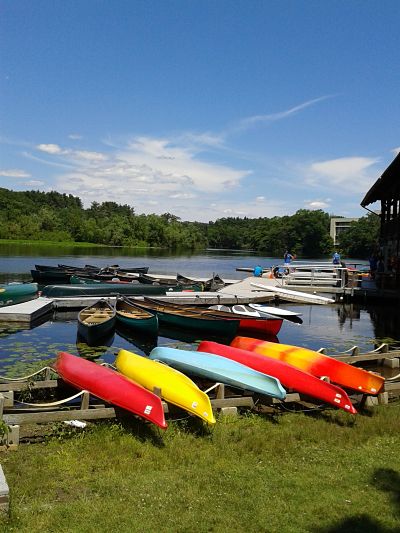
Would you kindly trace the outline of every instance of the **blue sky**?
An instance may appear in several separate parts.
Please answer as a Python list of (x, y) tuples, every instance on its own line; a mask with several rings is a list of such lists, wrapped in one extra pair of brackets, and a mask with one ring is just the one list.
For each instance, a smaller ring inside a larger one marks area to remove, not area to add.
[(208, 221), (227, 216), (268, 217), (290, 215), (303, 208), (322, 209), (331, 214), (358, 217), (367, 213), (358, 205), (369, 188), (400, 150), (399, 94), (400, 2), (396, 0), (308, 0), (110, 0), (47, 0), (0, 0), (0, 186), (15, 190), (55, 190), (79, 196), (88, 208), (93, 201), (113, 201), (134, 206), (136, 213), (172, 213), (184, 220)]

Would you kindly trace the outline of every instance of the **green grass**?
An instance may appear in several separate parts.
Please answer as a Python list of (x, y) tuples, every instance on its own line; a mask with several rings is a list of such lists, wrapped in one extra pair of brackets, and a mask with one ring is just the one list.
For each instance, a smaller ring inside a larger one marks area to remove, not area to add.
[(104, 244), (97, 244), (85, 242), (66, 241), (60, 242), (62, 241), (52, 241), (30, 240), (26, 240), (0, 239), (0, 244), (10, 244), (33, 245), (38, 244), (36, 245), (63, 246), (86, 247), (108, 247)]
[(22, 445), (14, 452), (3, 452), (0, 457), (11, 493), (11, 511), (9, 520), (3, 520), (2, 531), (35, 532), (251, 532), (308, 532), (395, 533), (400, 527), (400, 402), (375, 408), (373, 412), (355, 417), (333, 410), (311, 415), (290, 413), (273, 416), (250, 414), (234, 417), (220, 418), (213, 429), (207, 431), (196, 418), (171, 424), (164, 433), (139, 421), (129, 425), (113, 423), (97, 424), (82, 432), (62, 436), (58, 433), (45, 443)]

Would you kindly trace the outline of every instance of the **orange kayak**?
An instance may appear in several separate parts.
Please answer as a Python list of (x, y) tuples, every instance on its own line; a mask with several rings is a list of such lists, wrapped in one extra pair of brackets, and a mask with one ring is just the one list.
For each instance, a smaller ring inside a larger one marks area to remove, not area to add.
[(319, 378), (325, 376), (329, 378), (331, 382), (363, 393), (375, 395), (379, 393), (383, 387), (384, 383), (384, 378), (375, 374), (353, 366), (328, 356), (312, 350), (300, 347), (265, 341), (253, 338), (237, 336), (230, 344), (234, 347), (255, 352), (259, 354), (285, 362), (299, 369), (309, 373)]

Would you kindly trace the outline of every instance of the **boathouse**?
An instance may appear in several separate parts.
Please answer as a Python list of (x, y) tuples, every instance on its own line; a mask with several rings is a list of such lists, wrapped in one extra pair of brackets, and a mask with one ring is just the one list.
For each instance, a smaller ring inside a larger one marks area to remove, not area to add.
[(367, 193), (361, 203), (361, 207), (365, 207), (380, 200), (381, 207), (380, 214), (381, 223), (380, 226), (380, 249), (384, 264), (384, 268), (386, 276), (385, 287), (400, 288), (400, 152)]

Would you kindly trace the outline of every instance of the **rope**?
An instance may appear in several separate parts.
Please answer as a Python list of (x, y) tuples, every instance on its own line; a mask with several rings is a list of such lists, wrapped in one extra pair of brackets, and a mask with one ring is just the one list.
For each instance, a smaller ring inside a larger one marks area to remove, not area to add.
[(28, 406), (39, 408), (46, 408), (61, 405), (77, 398), (81, 396), (88, 391), (83, 390), (78, 393), (68, 398), (54, 402), (48, 403), (39, 404), (35, 403), (30, 403), (19, 401), (14, 402), (16, 403)]
[(394, 381), (399, 378), (400, 378), (400, 373), (392, 377), (388, 378), (386, 378), (386, 381)]
[(47, 366), (29, 375), (17, 378), (10, 378), (2, 376), (0, 376), (0, 380), (8, 382), (15, 382), (24, 381), (47, 370), (51, 370), (51, 371), (55, 372), (53, 368)]

